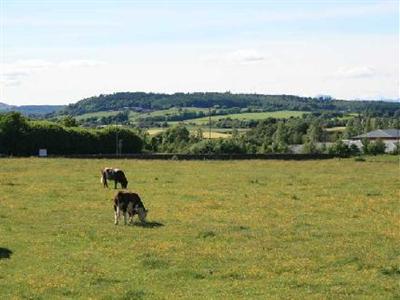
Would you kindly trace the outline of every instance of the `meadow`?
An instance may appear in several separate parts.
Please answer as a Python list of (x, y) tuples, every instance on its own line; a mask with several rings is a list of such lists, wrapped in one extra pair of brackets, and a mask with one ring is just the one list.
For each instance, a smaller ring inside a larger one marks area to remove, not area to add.
[[(399, 160), (393, 156), (381, 156), (359, 161), (352, 159), (335, 159), (319, 161), (167, 161), (13, 158), (0, 159), (0, 299), (265, 299), (272, 298), (291, 299), (352, 298), (387, 299), (400, 297), (400, 241)], [(129, 189), (138, 192), (149, 212), (147, 225), (114, 226), (112, 200), (114, 189), (104, 189), (99, 182), (100, 170), (107, 165), (125, 169), (129, 182)]]
[[(287, 119), (291, 117), (300, 117), (304, 114), (309, 112), (299, 111), (291, 111), (283, 110), (285, 111), (263, 112), (259, 112), (241, 113), (233, 114), (219, 115), (211, 116), (211, 121), (217, 121), (221, 119), (225, 119), (227, 118), (241, 120), (263, 120), (268, 118)], [(206, 125), (209, 121), (209, 116), (205, 117), (185, 120), (183, 123), (202, 125)], [(171, 124), (180, 123), (178, 122), (168, 122)]]
[[(231, 132), (232, 130), (233, 129), (212, 128), (211, 133), (211, 137), (209, 133), (209, 128), (200, 126), (187, 126), (188, 129), (191, 134), (195, 135), (197, 131), (200, 127), (203, 133), (203, 137), (212, 138), (212, 139), (223, 138), (228, 138), (232, 136)], [(161, 128), (157, 127), (159, 128), (151, 128), (147, 129), (147, 133), (151, 136), (154, 136), (163, 132), (167, 130), (169, 128)], [(237, 131), (240, 132), (245, 132), (245, 130), (241, 129)]]
[[(82, 120), (88, 118), (98, 118), (105, 117), (114, 116), (123, 111), (102, 111), (98, 112), (87, 113), (73, 117), (77, 120)], [(131, 113), (133, 113), (132, 111)]]
[[(242, 120), (260, 120), (270, 118), (286, 119), (292, 117), (300, 117), (304, 114), (310, 112), (282, 110), (283, 111), (263, 112), (259, 112), (241, 113), (221, 115), (215, 115), (211, 117), (214, 122), (220, 119), (227, 118)], [(145, 119), (151, 117), (168, 116), (179, 115), (182, 111), (193, 112), (202, 112), (207, 114), (209, 109), (205, 108), (189, 107), (180, 108), (172, 107), (174, 108), (141, 113), (133, 111), (129, 111), (129, 120), (133, 123), (137, 123), (141, 119)], [(87, 113), (80, 115), (74, 117), (78, 120), (81, 120), (92, 117), (98, 118), (105, 117), (114, 116), (124, 111), (120, 110), (115, 111), (104, 111)], [(206, 116), (201, 118), (188, 119), (183, 121), (169, 121), (168, 123), (171, 125), (183, 122), (203, 125), (208, 123), (210, 117)]]

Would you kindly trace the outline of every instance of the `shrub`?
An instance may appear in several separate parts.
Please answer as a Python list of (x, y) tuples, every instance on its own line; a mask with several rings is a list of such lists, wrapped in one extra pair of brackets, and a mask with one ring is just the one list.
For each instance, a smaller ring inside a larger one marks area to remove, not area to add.
[(29, 121), (17, 113), (9, 113), (0, 117), (0, 151), (6, 154), (17, 155), (36, 155), (40, 148), (46, 148), (49, 154), (67, 155), (70, 154), (81, 154), (114, 153), (116, 149), (116, 135), (122, 142), (122, 153), (134, 153), (141, 152), (143, 145), (143, 141), (134, 131), (127, 129), (111, 127), (100, 130), (85, 129), (77, 127), (64, 127), (59, 124), (45, 121)]
[(390, 153), (394, 155), (399, 155), (400, 153), (400, 142), (396, 142), (398, 143), (395, 143), (395, 149)]
[(194, 154), (232, 154), (245, 153), (246, 151), (243, 146), (239, 144), (239, 142), (233, 139), (217, 139), (215, 140), (203, 140), (194, 144), (189, 148), (188, 152)]
[(343, 157), (349, 156), (350, 155), (350, 151), (349, 147), (340, 140), (337, 141), (337, 142), (328, 149), (328, 153), (332, 155)]
[(365, 162), (366, 160), (366, 159), (360, 156), (359, 156), (355, 158), (354, 161), (361, 162)]
[(368, 144), (366, 150), (367, 150), (366, 154), (370, 154), (374, 155), (383, 154), (385, 153), (386, 146), (384, 142), (383, 141), (379, 139), (378, 141), (372, 142)]

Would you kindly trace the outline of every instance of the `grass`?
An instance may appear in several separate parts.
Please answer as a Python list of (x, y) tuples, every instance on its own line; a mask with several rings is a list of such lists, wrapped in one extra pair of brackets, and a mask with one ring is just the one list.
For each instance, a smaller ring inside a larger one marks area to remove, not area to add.
[(346, 128), (345, 126), (338, 126), (340, 127), (336, 127), (326, 128), (325, 130), (328, 132), (344, 132)]
[(161, 110), (157, 110), (150, 112), (142, 113), (138, 113), (132, 114), (132, 111), (130, 117), (130, 121), (135, 123), (139, 121), (139, 119), (145, 119), (150, 117), (167, 116), (171, 116), (178, 115), (182, 112), (184, 111), (193, 112), (200, 112), (200, 111), (204, 112), (208, 112), (208, 109), (204, 108), (190, 107), (185, 107), (181, 108), (175, 107), (171, 107), (173, 108)]
[[(243, 113), (213, 116), (211, 117), (213, 121), (218, 121), (216, 120), (227, 118), (243, 120), (260, 120), (265, 119), (270, 117), (275, 118), (283, 118), (298, 117), (308, 112), (296, 111), (277, 111), (275, 112), (265, 112)], [(138, 122), (140, 119), (144, 119), (149, 117), (162, 116), (166, 116), (179, 115), (180, 111), (201, 112), (208, 113), (208, 109), (204, 108), (189, 107), (187, 108), (178, 108), (174, 107), (169, 109), (152, 111), (152, 112), (141, 113), (130, 111), (129, 116), (129, 120), (134, 123)], [(100, 118), (102, 117), (115, 116), (122, 111), (102, 111), (100, 112), (96, 112), (83, 114), (75, 117), (78, 121), (92, 117)], [(201, 117), (203, 118), (198, 118), (181, 121), (171, 121), (167, 123), (170, 125), (175, 125), (179, 123), (202, 125), (200, 126), (206, 125), (209, 121), (209, 117)]]
[[(228, 118), (242, 120), (261, 120), (271, 118), (286, 119), (292, 117), (299, 117), (308, 112), (298, 111), (278, 111), (274, 112), (261, 112), (243, 113), (213, 116), (210, 118), (214, 121), (219, 121), (217, 120)], [(203, 125), (209, 122), (209, 117), (204, 117), (202, 118), (190, 119), (183, 121), (186, 123), (192, 123), (196, 124)], [(172, 123), (174, 122), (169, 122)]]
[(217, 130), (211, 130), (211, 137), (209, 132), (207, 129), (204, 129), (203, 132), (203, 137), (205, 138), (209, 138), (210, 136), (212, 140), (213, 139), (224, 138), (228, 138), (232, 136), (230, 133), (225, 132), (221, 132)]
[[(268, 118), (283, 118), (298, 117), (309, 112), (297, 111), (277, 111), (275, 112), (262, 112), (242, 113), (211, 116), (212, 120), (217, 121), (217, 120), (227, 118), (243, 120), (260, 120)], [(176, 107), (164, 110), (159, 110), (151, 112), (146, 113), (136, 114), (131, 117), (131, 121), (136, 122), (140, 118), (159, 116), (178, 115), (180, 110), (180, 109)], [(167, 122), (171, 125), (182, 123), (189, 123), (201, 125), (208, 123), (210, 117), (206, 116), (201, 118), (189, 119), (182, 121), (173, 121)], [(204, 108), (189, 107), (187, 108), (182, 108), (181, 110), (186, 110), (192, 112), (197, 112), (201, 111), (208, 114), (208, 109)]]
[[(231, 133), (227, 132), (227, 130), (213, 128), (211, 131), (211, 137), (212, 139), (219, 138), (226, 138), (231, 137)], [(150, 128), (146, 131), (152, 136), (156, 135), (168, 129), (169, 128)], [(203, 137), (208, 138), (209, 136), (209, 132), (208, 128), (202, 128), (203, 132)], [(196, 130), (198, 127), (191, 126), (187, 129), (192, 133), (196, 133)], [(232, 130), (231, 128), (230, 131)]]
[(161, 128), (149, 128), (147, 131), (149, 135), (153, 136), (158, 134), (166, 130), (167, 129)]
[(78, 120), (80, 120), (93, 117), (99, 118), (103, 117), (114, 116), (121, 112), (122, 111), (101, 111), (99, 112), (87, 113), (80, 115), (76, 116), (75, 118)]
[(187, 107), (180, 108), (176, 107), (171, 107), (173, 108), (162, 110), (158, 110), (146, 113), (142, 113), (139, 117), (148, 117), (161, 116), (176, 115), (180, 114), (181, 111), (195, 112), (199, 112), (201, 111), (205, 113), (209, 112), (207, 108)]
[[(359, 163), (353, 159), (336, 159), (321, 161), (171, 161), (44, 159), (33, 158), (0, 159), (0, 299), (243, 299), (299, 299), (347, 298), (392, 299), (400, 297), (400, 237), (398, 161), (396, 157), (380, 156)], [(103, 189), (99, 181), (100, 168), (111, 165), (126, 170), (130, 188), (140, 194), (149, 213), (149, 225), (114, 226), (111, 200), (115, 190)]]

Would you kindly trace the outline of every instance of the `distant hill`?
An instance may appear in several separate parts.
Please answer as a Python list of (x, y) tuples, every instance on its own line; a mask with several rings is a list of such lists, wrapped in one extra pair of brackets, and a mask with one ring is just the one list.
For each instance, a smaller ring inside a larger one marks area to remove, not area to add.
[(7, 111), (12, 110), (12, 107), (14, 107), (5, 103), (0, 102), (0, 111)]
[(64, 108), (66, 106), (60, 105), (28, 105), (16, 106), (3, 103), (0, 102), (0, 112), (5, 112), (16, 111), (28, 116), (43, 116), (48, 114), (57, 112)]
[(197, 107), (204, 108), (217, 106), (221, 108), (231, 108), (235, 107), (242, 108), (259, 108), (266, 111), (278, 111), (282, 110), (299, 111), (330, 111), (350, 113), (354, 113), (369, 112), (375, 115), (394, 115), (398, 110), (400, 114), (400, 104), (398, 103), (379, 101), (354, 101), (334, 100), (325, 97), (317, 98), (312, 98), (289, 95), (236, 94), (228, 93), (181, 93), (169, 94), (155, 93), (133, 92), (122, 92), (112, 94), (95, 96), (81, 100), (74, 104), (70, 104), (60, 111), (59, 114), (79, 115), (102, 111), (116, 111), (125, 109), (134, 110), (154, 110), (167, 109), (173, 107)]

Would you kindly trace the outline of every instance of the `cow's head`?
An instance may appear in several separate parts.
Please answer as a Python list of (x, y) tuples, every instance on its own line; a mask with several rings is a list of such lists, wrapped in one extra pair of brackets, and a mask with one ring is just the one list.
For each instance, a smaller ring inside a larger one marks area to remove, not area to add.
[(121, 181), (121, 185), (123, 189), (126, 189), (128, 184), (128, 181), (125, 179)]
[(145, 223), (146, 222), (146, 218), (147, 216), (148, 210), (143, 207), (141, 207), (137, 209), (137, 211), (139, 218), (142, 223)]

